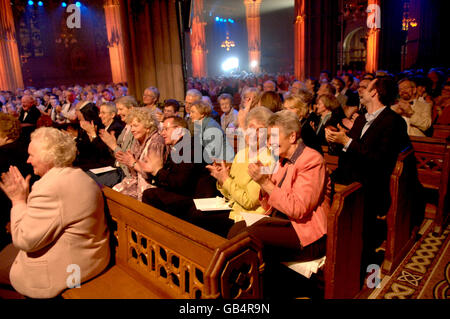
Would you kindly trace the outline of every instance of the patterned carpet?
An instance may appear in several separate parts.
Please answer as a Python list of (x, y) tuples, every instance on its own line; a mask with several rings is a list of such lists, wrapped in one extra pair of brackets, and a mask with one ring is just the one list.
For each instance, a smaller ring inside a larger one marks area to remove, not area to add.
[(450, 299), (450, 225), (441, 236), (434, 236), (430, 226), (415, 245), (403, 262), (396, 270), (377, 296), (377, 299)]

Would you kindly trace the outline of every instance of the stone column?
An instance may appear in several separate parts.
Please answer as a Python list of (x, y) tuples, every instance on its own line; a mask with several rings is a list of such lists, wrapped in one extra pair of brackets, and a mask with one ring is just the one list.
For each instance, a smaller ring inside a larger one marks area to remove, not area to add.
[(120, 8), (119, 0), (104, 0), (104, 6), (109, 52), (113, 83), (127, 82), (125, 63), (124, 46), (122, 32), (122, 26)]
[(259, 73), (260, 71), (261, 54), (260, 25), (260, 7), (262, 0), (244, 0), (244, 4), (246, 9), (246, 18), (248, 38), (248, 51), (249, 59), (250, 71), (254, 73)]
[(16, 38), (14, 22), (10, 0), (0, 0), (0, 90), (5, 90), (14, 91), (18, 88), (23, 88), (24, 86), (19, 53)]
[(305, 32), (306, 24), (305, 20), (306, 16), (305, 9), (305, 0), (295, 0), (295, 16), (296, 18), (294, 26), (294, 43), (295, 47), (294, 58), (295, 78), (301, 81), (304, 81), (306, 77), (306, 64), (305, 47), (306, 43), (305, 38)]
[(206, 22), (204, 22), (203, 15), (203, 0), (194, 0), (193, 11), (193, 16), (191, 32), (190, 37), (191, 48), (192, 66), (192, 72), (193, 77), (207, 77), (207, 59), (206, 57), (207, 53), (205, 31)]
[(375, 72), (378, 68), (379, 47), (380, 43), (381, 14), (380, 3), (381, 5), (381, 0), (368, 0), (367, 14), (367, 19), (368, 35), (366, 48), (367, 52), (366, 59), (366, 72)]

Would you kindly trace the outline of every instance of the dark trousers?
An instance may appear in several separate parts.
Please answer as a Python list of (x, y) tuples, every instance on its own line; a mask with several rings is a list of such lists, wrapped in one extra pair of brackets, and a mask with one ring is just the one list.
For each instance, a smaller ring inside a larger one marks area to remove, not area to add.
[(163, 211), (187, 221), (195, 225), (226, 238), (228, 231), (234, 223), (233, 220), (229, 219), (229, 211), (207, 211), (205, 212), (197, 210), (192, 197), (172, 192), (162, 188), (150, 188), (144, 191), (142, 201), (150, 205)]
[(307, 246), (302, 246), (295, 230), (294, 229), (290, 220), (284, 218), (274, 217), (268, 217), (260, 220), (247, 228), (245, 221), (238, 222), (231, 228), (227, 236), (229, 239), (245, 231), (263, 243), (263, 255), (265, 260), (270, 260), (275, 262), (296, 260), (303, 261), (313, 260), (321, 257), (325, 255), (326, 245), (326, 236)]
[(326, 251), (326, 235), (313, 243), (303, 247), (289, 219), (275, 217), (270, 217), (262, 219), (251, 226), (247, 227), (245, 221), (238, 222), (229, 231), (228, 238), (231, 238), (243, 232), (247, 232), (252, 236), (263, 242), (263, 260), (265, 264), (263, 279), (264, 298), (272, 298), (276, 299), (296, 296), (303, 290), (315, 290), (311, 287), (311, 280), (307, 280), (283, 266), (280, 262), (297, 260), (302, 261), (313, 260), (324, 256)]

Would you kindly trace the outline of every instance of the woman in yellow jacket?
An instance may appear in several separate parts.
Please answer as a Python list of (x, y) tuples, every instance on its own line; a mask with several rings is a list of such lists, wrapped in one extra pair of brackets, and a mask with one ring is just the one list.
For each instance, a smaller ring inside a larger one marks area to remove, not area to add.
[(268, 175), (271, 167), (275, 162), (266, 146), (267, 128), (268, 119), (274, 114), (268, 108), (264, 107), (256, 107), (247, 114), (245, 121), (245, 148), (241, 149), (236, 155), (230, 168), (226, 163), (216, 163), (206, 167), (211, 171), (211, 175), (217, 179), (217, 188), (229, 203), (232, 209), (228, 217), (236, 222), (243, 219), (241, 212), (260, 214), (264, 214), (264, 210), (260, 205), (259, 199), (260, 185), (253, 180), (248, 173), (248, 167), (249, 163), (255, 163), (259, 160), (267, 169)]

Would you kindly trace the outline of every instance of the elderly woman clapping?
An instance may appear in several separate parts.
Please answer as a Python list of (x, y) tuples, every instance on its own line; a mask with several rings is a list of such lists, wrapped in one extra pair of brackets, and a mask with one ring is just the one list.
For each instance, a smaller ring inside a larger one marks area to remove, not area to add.
[(260, 185), (252, 179), (248, 172), (248, 167), (250, 163), (255, 163), (259, 161), (268, 167), (273, 161), (266, 146), (267, 130), (268, 121), (273, 114), (270, 110), (264, 107), (255, 107), (247, 114), (245, 123), (246, 133), (245, 137), (246, 147), (237, 153), (229, 171), (224, 163), (217, 164), (206, 166), (211, 171), (211, 175), (217, 179), (217, 188), (230, 203), (232, 208), (229, 218), (238, 221), (242, 220), (241, 212), (262, 214), (266, 211), (260, 206), (259, 199)]
[(152, 186), (146, 180), (147, 175), (140, 166), (139, 161), (146, 161), (148, 155), (151, 158), (155, 156), (162, 158), (167, 155), (163, 137), (158, 132), (158, 122), (149, 108), (141, 107), (131, 108), (126, 120), (134, 137), (134, 141), (129, 150), (125, 151), (119, 151), (115, 153), (116, 159), (122, 164), (126, 165), (130, 171), (130, 175), (114, 186), (113, 189), (142, 201), (142, 195), (143, 191)]
[(319, 153), (304, 145), (301, 139), (301, 125), (294, 113), (286, 110), (274, 114), (269, 121), (269, 143), (273, 153), (279, 159), (271, 176), (265, 173), (261, 162), (248, 165), (249, 176), (261, 186), (260, 202), (269, 217), (262, 219), (249, 227), (247, 227), (244, 221), (236, 223), (230, 231), (227, 237), (232, 237), (244, 231), (248, 231), (252, 235), (261, 240), (264, 245), (264, 261), (284, 261), (292, 258), (311, 259), (322, 257), (325, 252), (327, 224), (326, 217), (329, 210), (329, 204), (330, 186), (324, 159)]
[(71, 167), (77, 151), (75, 141), (66, 133), (53, 128), (42, 127), (32, 133), (28, 150), (29, 156), (28, 161), (33, 167), (34, 173), (42, 178), (35, 183), (28, 195), (29, 177), (24, 178), (13, 165), (8, 172), (3, 174), (0, 186), (12, 202), (11, 217), (11, 231), (13, 244), (6, 247), (0, 254), (0, 283), (11, 284), (20, 293), (33, 298), (51, 298), (56, 296), (68, 287), (68, 269), (74, 265), (78, 266), (81, 282), (88, 280), (101, 272), (108, 265), (110, 256), (108, 231), (105, 220), (102, 194), (98, 185), (80, 169)]

